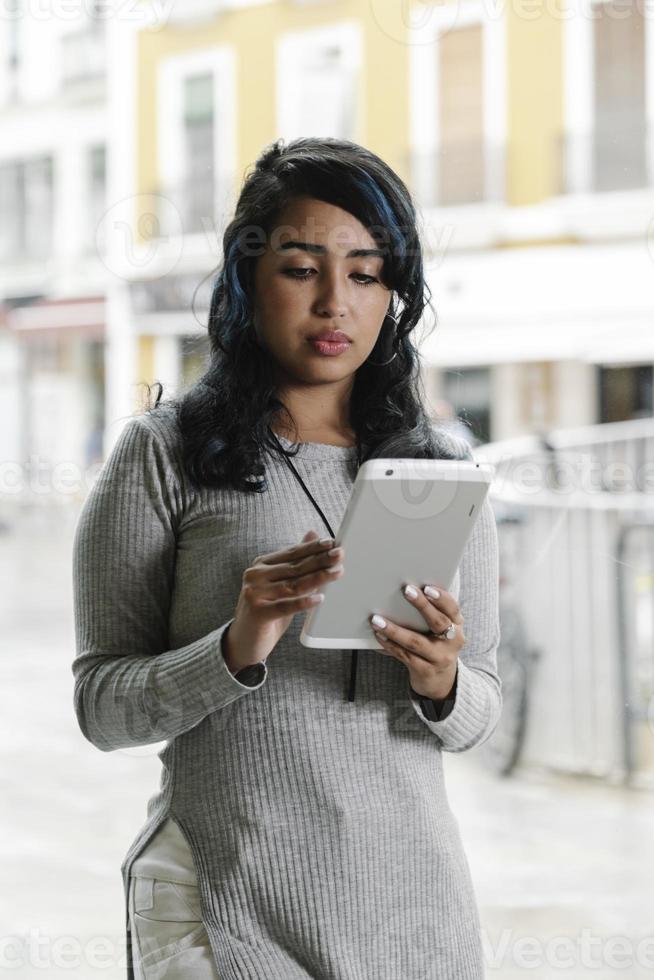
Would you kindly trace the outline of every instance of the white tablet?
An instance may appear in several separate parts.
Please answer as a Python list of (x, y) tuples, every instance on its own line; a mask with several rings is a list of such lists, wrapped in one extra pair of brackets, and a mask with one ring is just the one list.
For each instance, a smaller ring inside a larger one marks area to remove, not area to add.
[(321, 604), (307, 613), (299, 640), (305, 647), (381, 649), (368, 619), (374, 613), (385, 615), (400, 626), (428, 633), (425, 619), (405, 598), (401, 590), (409, 581), (419, 588), (428, 583), (440, 584), (449, 591), (466, 545), (478, 517), (495, 471), (493, 464), (467, 460), (397, 459), (369, 459), (359, 468), (350, 499), (335, 540), (344, 550), (344, 574), (320, 587), (325, 597)]

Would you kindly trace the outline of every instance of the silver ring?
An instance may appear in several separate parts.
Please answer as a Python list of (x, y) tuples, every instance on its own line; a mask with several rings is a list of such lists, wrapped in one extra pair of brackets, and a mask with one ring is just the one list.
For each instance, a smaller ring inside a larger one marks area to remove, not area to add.
[(439, 639), (452, 639), (456, 634), (456, 625), (452, 621), (447, 629), (440, 633), (435, 633), (432, 631), (433, 636)]

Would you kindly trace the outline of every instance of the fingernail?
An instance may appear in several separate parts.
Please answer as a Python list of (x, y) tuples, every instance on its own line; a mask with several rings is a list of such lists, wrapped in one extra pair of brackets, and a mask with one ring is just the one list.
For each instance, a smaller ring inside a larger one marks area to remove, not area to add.
[(376, 626), (381, 628), (385, 628), (387, 624), (385, 620), (381, 617), (377, 615), (373, 615), (371, 620), (372, 624)]
[(409, 597), (414, 599), (417, 597), (418, 593), (416, 589), (410, 585), (407, 585), (404, 589), (404, 594)]
[(440, 597), (440, 592), (432, 587), (430, 586), (425, 586), (423, 590), (425, 594), (432, 598), (436, 599)]

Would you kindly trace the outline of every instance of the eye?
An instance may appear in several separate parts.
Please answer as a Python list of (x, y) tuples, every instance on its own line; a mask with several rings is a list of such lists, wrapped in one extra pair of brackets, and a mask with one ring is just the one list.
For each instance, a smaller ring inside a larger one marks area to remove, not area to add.
[(315, 270), (307, 268), (293, 268), (283, 270), (285, 274), (293, 278), (300, 279), (305, 279), (310, 278), (306, 275), (302, 275), (302, 273), (307, 273)]
[[(294, 268), (284, 270), (284, 274), (288, 275), (297, 280), (308, 280), (309, 276), (301, 273), (309, 273), (315, 271), (311, 268)], [(378, 282), (377, 278), (363, 274), (353, 273), (352, 275), (363, 281), (357, 281), (357, 285), (366, 286)]]

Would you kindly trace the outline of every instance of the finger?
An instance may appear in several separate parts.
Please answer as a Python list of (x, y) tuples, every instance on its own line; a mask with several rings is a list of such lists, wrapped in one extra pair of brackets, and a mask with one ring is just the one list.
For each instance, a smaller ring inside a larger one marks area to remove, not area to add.
[[(457, 623), (463, 622), (463, 617), (461, 616), (459, 604), (451, 593), (446, 590), (440, 585), (430, 583), (426, 583), (419, 592), (430, 604), (433, 607), (443, 612), (448, 617), (447, 622), (444, 628), (448, 625), (450, 621)], [(429, 596), (424, 591), (425, 587), (429, 587), (436, 590), (439, 594), (438, 596)]]
[(403, 663), (408, 664), (409, 657), (405, 650), (395, 643), (394, 643), (383, 633), (379, 631), (375, 631), (375, 636), (382, 646), (382, 650), (376, 651), (385, 656), (389, 656)]
[(392, 642), (410, 653), (421, 657), (433, 663), (437, 663), (438, 659), (435, 655), (432, 648), (433, 640), (415, 631), (401, 627), (391, 622), (385, 617), (381, 617), (384, 621), (384, 625), (373, 623), (370, 616), (370, 624), (374, 632), (380, 631)]
[[(426, 681), (433, 677), (433, 661), (428, 660), (416, 654), (410, 653), (384, 636), (383, 632), (379, 631), (375, 631), (375, 635), (384, 648), (384, 655), (391, 656), (404, 664), (414, 677), (412, 682), (417, 684), (415, 678)], [(450, 665), (449, 663), (441, 669), (447, 669)]]
[(310, 585), (314, 580), (318, 582), (329, 581), (324, 579), (324, 573), (342, 573), (342, 554), (333, 555), (320, 553), (314, 553), (304, 558), (279, 564), (258, 565), (250, 573), (253, 581), (258, 584), (277, 583), (288, 582), (290, 587), (297, 588), (306, 580)]
[[(319, 553), (334, 546), (334, 538), (319, 539), (316, 531), (308, 531), (303, 540), (299, 545), (293, 545), (278, 551), (258, 556), (257, 562), (267, 564), (276, 564), (291, 560), (298, 560), (315, 553)], [(306, 540), (309, 534), (313, 535), (312, 539)]]
[(440, 633), (447, 629), (453, 619), (438, 608), (418, 589), (409, 583), (409, 588), (412, 588), (416, 595), (412, 595), (406, 591), (406, 587), (402, 589), (402, 593), (407, 601), (417, 608), (423, 617), (429, 629), (435, 633)]

